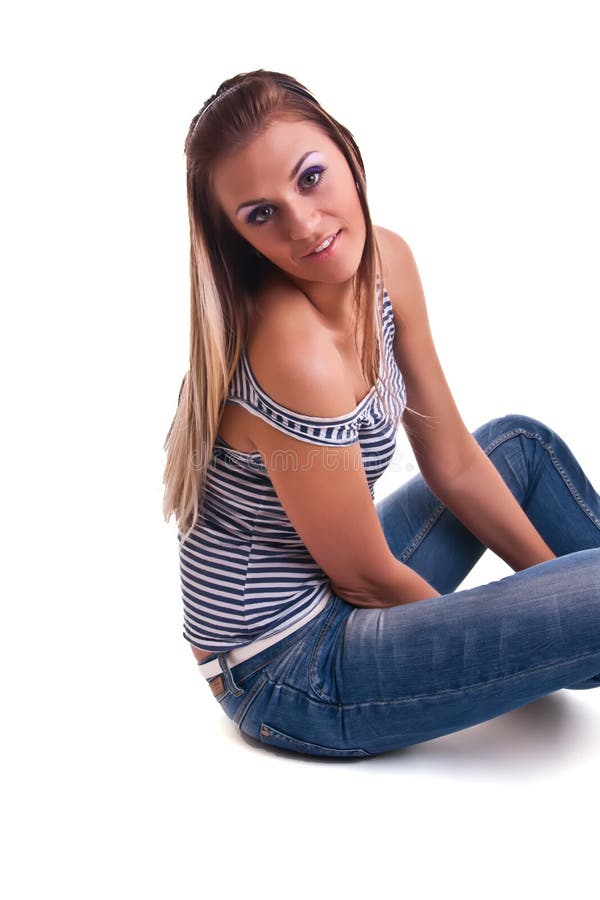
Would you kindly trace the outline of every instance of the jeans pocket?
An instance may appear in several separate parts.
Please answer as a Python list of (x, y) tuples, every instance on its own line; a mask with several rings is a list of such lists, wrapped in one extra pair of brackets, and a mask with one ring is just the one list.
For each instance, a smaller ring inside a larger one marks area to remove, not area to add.
[(323, 623), (315, 639), (309, 663), (308, 679), (310, 687), (316, 698), (325, 703), (334, 704), (338, 703), (338, 696), (337, 679), (335, 670), (338, 645), (343, 633), (345, 623), (353, 608), (339, 597), (335, 596), (331, 604), (331, 610), (327, 618)]
[(227, 690), (221, 697), (217, 698), (226, 714), (234, 723), (239, 728), (240, 728), (244, 718), (252, 705), (268, 682), (268, 678), (266, 672), (260, 671), (241, 684), (244, 689), (242, 694), (237, 696)]
[(338, 749), (309, 742), (296, 738), (278, 730), (263, 721), (260, 727), (259, 735), (261, 743), (297, 753), (305, 754), (316, 756), (360, 758), (373, 755), (362, 749), (358, 748)]

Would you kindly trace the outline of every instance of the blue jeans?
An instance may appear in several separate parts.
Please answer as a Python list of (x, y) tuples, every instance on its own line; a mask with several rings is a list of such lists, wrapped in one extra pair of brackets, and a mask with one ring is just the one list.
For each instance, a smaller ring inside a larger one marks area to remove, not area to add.
[(395, 557), (415, 570), (442, 595), (410, 604), (378, 609), (355, 608), (336, 595), (309, 624), (256, 656), (229, 669), (223, 654), (225, 692), (216, 698), (225, 712), (250, 740), (302, 754), (336, 757), (366, 757), (426, 741), (488, 720), (562, 688), (585, 689), (600, 686), (600, 499), (565, 442), (545, 424), (523, 415), (511, 415), (488, 422), (473, 433), (540, 534), (559, 557), (466, 591), (456, 589), (486, 549), (431, 492), (419, 473), (375, 505), (388, 544)]

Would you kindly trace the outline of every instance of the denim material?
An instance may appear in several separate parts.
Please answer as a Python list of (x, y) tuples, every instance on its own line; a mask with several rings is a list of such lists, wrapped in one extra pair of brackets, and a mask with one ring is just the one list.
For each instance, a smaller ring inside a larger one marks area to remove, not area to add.
[(429, 489), (419, 473), (375, 505), (388, 544), (394, 555), (433, 585), (442, 596), (414, 603), (379, 609), (357, 609), (336, 595), (308, 625), (254, 657), (230, 669), (223, 653), (225, 692), (217, 698), (225, 712), (246, 735), (264, 744), (312, 756), (365, 757), (426, 741), (493, 718), (561, 688), (584, 689), (600, 686), (600, 499), (565, 442), (550, 428), (529, 416), (509, 415), (486, 423), (472, 433), (557, 558), (469, 590), (456, 590), (486, 549)]

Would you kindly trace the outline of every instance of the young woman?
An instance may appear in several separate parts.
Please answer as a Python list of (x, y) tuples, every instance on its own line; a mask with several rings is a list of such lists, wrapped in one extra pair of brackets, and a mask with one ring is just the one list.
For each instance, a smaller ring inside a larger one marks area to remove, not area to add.
[[(166, 442), (165, 517), (177, 516), (185, 636), (221, 708), (245, 734), (265, 744), (314, 755), (365, 757), (427, 740), (479, 723), (564, 687), (588, 688), (600, 684), (600, 499), (563, 439), (541, 421), (519, 414), (492, 419), (470, 434), (464, 425), (436, 355), (417, 269), (408, 244), (394, 232), (371, 224), (362, 156), (350, 132), (330, 116), (301, 84), (288, 75), (260, 70), (226, 80), (192, 121), (185, 145), (191, 242), (191, 358)], [(421, 472), (375, 505), (373, 485), (392, 459), (399, 423), (405, 428)], [(470, 590), (456, 590), (488, 546), (516, 573)]]

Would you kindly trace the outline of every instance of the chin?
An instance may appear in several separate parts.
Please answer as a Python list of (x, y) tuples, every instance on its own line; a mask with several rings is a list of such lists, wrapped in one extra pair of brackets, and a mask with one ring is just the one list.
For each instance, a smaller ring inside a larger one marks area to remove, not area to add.
[(336, 281), (347, 281), (353, 278), (356, 274), (360, 266), (362, 259), (362, 252), (360, 255), (344, 264), (341, 265), (340, 268), (336, 274)]

